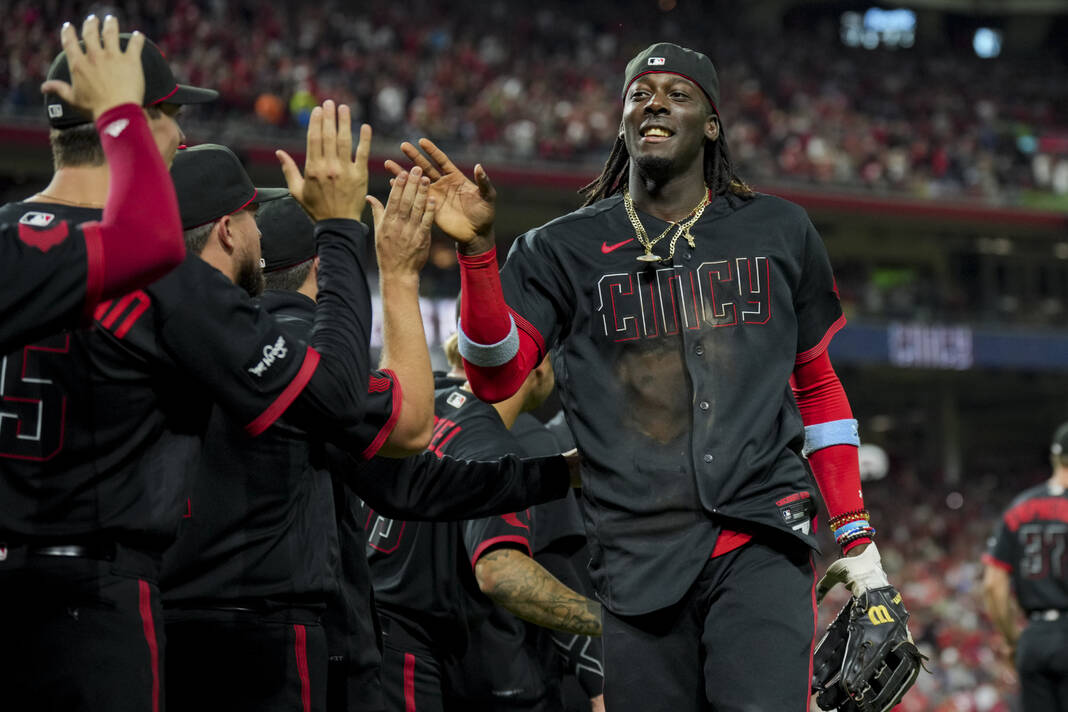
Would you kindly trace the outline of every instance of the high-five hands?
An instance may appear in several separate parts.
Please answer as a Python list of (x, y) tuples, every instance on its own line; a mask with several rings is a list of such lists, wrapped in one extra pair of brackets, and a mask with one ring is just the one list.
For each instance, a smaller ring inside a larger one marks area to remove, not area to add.
[[(456, 241), (465, 254), (478, 254), (494, 247), (493, 223), (494, 219), (496, 192), (482, 166), (476, 164), (473, 175), (475, 180), (469, 179), (455, 166), (444, 152), (428, 139), (421, 138), (418, 145), (427, 153), (422, 153), (412, 143), (404, 142), (400, 149), (430, 180), (430, 193), (437, 205), (435, 221), (439, 228)], [(387, 160), (384, 166), (397, 178), (404, 172), (404, 168), (394, 161)]]
[(392, 187), (385, 206), (375, 197), (367, 195), (367, 202), (371, 204), (375, 227), (376, 253), (381, 274), (406, 274), (417, 275), (428, 259), (430, 244), (430, 230), (434, 222), (436, 202), (430, 195), (431, 180), (424, 175), (417, 165), (409, 172), (402, 172), (392, 182)]
[(352, 152), (351, 114), (348, 105), (337, 107), (333, 100), (326, 100), (322, 105), (313, 109), (308, 125), (305, 169), (303, 175), (293, 159), (283, 150), (276, 151), (290, 192), (314, 221), (336, 218), (359, 220), (364, 207), (368, 184), (367, 162), (370, 150), (372, 132), (370, 125), (362, 124), (354, 159)]

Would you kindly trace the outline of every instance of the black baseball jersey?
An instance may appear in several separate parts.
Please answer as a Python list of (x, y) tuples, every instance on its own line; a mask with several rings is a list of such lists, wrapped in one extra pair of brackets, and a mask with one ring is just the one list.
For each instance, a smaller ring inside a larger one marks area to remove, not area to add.
[[(0, 370), (0, 538), (12, 541), (35, 537), (71, 538), (103, 534), (124, 539), (137, 548), (162, 549), (173, 537), (186, 506), (188, 480), (214, 400), (254, 436), (271, 425), (302, 393), (320, 369), (319, 353), (305, 344), (288, 341), (272, 318), (249, 302), (245, 293), (200, 258), (190, 255), (180, 267), (148, 287), (97, 305), (93, 329), (58, 334), (1, 357)], [(354, 338), (362, 316), (369, 326), (369, 297), (358, 259), (340, 257), (340, 251), (355, 254), (351, 224), (332, 221), (316, 230), (332, 231), (321, 244), (339, 258), (328, 259), (337, 291), (330, 296), (331, 339), (322, 342), (354, 363), (362, 362)], [(317, 392), (299, 411), (310, 424), (325, 394)], [(59, 218), (66, 217), (64, 206), (48, 206)], [(334, 426), (322, 415), (323, 429)], [(351, 401), (340, 397), (338, 409)], [(324, 386), (344, 380), (321, 380)], [(7, 214), (20, 206), (6, 206)]]
[[(473, 571), (474, 562), (491, 547), (498, 545), (516, 546), (531, 554), (533, 534), (529, 512), (525, 511), (465, 522), (435, 523), (389, 519), (366, 507), (367, 552), (379, 610), (404, 619), (424, 630), (435, 643), (461, 652), (466, 646), (468, 628), (489, 613), (492, 605), (479, 589)], [(456, 379), (439, 379), (435, 400), (435, 427), (429, 448), (432, 453), (476, 460), (485, 460), (522, 451), (493, 408), (460, 388)]]
[(1015, 499), (1003, 515), (990, 542), (984, 561), (1009, 571), (1020, 607), (1027, 611), (1053, 609), (1068, 610), (1068, 492), (1045, 483), (1025, 491)]
[[(339, 564), (333, 496), (322, 444), (312, 435), (282, 419), (256, 439), (218, 407), (214, 407), (190, 494), (186, 504), (178, 539), (164, 554), (161, 584), (165, 607), (212, 606), (269, 600), (294, 604), (322, 604), (326, 595), (336, 589), (335, 572)], [(392, 371), (371, 371), (362, 427), (367, 446), (360, 457), (371, 458), (387, 439), (399, 414), (401, 391)], [(290, 343), (306, 341), (314, 321), (314, 301), (301, 293), (270, 290), (258, 302), (276, 321)]]
[(100, 210), (81, 208), (64, 209), (61, 217), (51, 205), (17, 203), (0, 210), (3, 221), (0, 244), (0, 353), (5, 353), (55, 332), (88, 322), (99, 298), (103, 275), (103, 254), (98, 223)]
[[(818, 356), (844, 321), (829, 261), (820, 237), (801, 207), (765, 194), (746, 201), (731, 195), (715, 197), (693, 228), (694, 248), (679, 238), (673, 260), (652, 264), (635, 260), (643, 252), (618, 194), (527, 233), (515, 242), (501, 273), (504, 295), (519, 328), (553, 354), (558, 392), (585, 463), (583, 492), (594, 583), (603, 602), (618, 614), (637, 614), (669, 606), (687, 590), (714, 547), (720, 526), (732, 519), (781, 529), (817, 546), (808, 521), (787, 524), (781, 508), (790, 498), (811, 500), (817, 488), (802, 458), (803, 424), (788, 382), (795, 366)], [(659, 235), (669, 224), (640, 212), (647, 234)], [(668, 253), (668, 239), (654, 248), (662, 257)]]

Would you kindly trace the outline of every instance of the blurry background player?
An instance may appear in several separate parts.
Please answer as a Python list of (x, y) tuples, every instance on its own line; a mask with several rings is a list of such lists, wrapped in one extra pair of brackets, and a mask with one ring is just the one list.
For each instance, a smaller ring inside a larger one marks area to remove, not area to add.
[[(575, 633), (597, 635), (600, 631), (600, 606), (564, 586), (531, 558), (533, 534), (528, 511), (459, 523), (431, 524), (387, 518), (368, 506), (367, 552), (383, 634), (382, 681), (387, 710), (442, 710), (447, 691), (444, 667), (463, 653), (468, 643), (468, 632), (496, 603), (532, 622)], [(494, 406), (481, 402), (467, 389), (463, 378), (437, 377), (435, 430), (429, 448), (434, 454), (486, 460), (522, 450), (507, 430), (520, 412), (536, 408), (552, 390), (552, 372), (547, 362), (531, 373), (515, 396)]]
[[(16, 707), (35, 705), (67, 709), (153, 709), (161, 703), (163, 647), (158, 586), (160, 555), (174, 535), (183, 510), (186, 480), (214, 399), (257, 435), (287, 410), (294, 421), (347, 445), (361, 416), (367, 364), (370, 301), (357, 244), (361, 229), (349, 204), (367, 175), (336, 156), (338, 124), (331, 101), (310, 115), (308, 180), (284, 157), (290, 189), (317, 220), (324, 286), (315, 317), (321, 328), (309, 346), (285, 343), (278, 329), (230, 280), (237, 270), (231, 261), (222, 271), (193, 255), (164, 277), (143, 289), (98, 306), (95, 329), (55, 335), (2, 358), (3, 372), (23, 375), (21, 380), (6, 380), (0, 450), (0, 620), (5, 632), (0, 661), (6, 701)], [(7, 204), (0, 213), (14, 220), (45, 209), (64, 219), (77, 210), (80, 221), (101, 216), (93, 197), (109, 176), (91, 145), (98, 137), (91, 126), (59, 128), (52, 144), (60, 169), (42, 202)], [(181, 133), (167, 108), (149, 116), (161, 156), (170, 161)], [(256, 191), (252, 187), (231, 210), (252, 202)], [(54, 61), (51, 72), (60, 73), (66, 54)], [(172, 83), (167, 91), (181, 99), (183, 88)], [(49, 109), (53, 122), (69, 115)], [(343, 132), (348, 132), (347, 113), (341, 112)], [(280, 358), (287, 346), (293, 349), (293, 358)], [(152, 73), (146, 69), (146, 87), (153, 86)], [(351, 138), (341, 146), (351, 154)]]
[[(462, 657), (445, 665), (447, 681), (446, 709), (495, 711), (542, 710), (603, 710), (603, 674), (600, 637), (560, 631), (525, 622), (507, 609), (504, 596), (470, 632), (468, 646)], [(529, 508), (533, 537), (531, 547), (533, 559), (566, 586), (589, 597), (593, 591), (585, 568), (588, 556), (579, 505), (572, 491), (566, 497)], [(527, 456), (542, 456), (568, 450), (575, 446), (561, 417), (552, 430), (527, 411), (519, 414), (509, 430)], [(506, 589), (511, 567), (524, 564), (522, 550), (509, 548), (504, 556), (492, 561), (488, 556), (480, 560), (483, 576), (478, 578), (482, 592), (489, 595), (493, 592), (481, 584), (493, 580)], [(442, 346), (454, 378), (465, 378), (455, 333)]]
[[(218, 408), (213, 409), (181, 532), (164, 557), (162, 583), (168, 645), (168, 707), (173, 710), (245, 710), (326, 709), (328, 641), (320, 619), (337, 584), (338, 545), (329, 472), (325, 471), (322, 443), (284, 420), (254, 439)], [(403, 214), (375, 235), (385, 315), (382, 370), (370, 372), (364, 412), (361, 457), (367, 459), (382, 451), (397, 456), (420, 453), (428, 443), (433, 423), (433, 392), (428, 351), (418, 307), (418, 272), (426, 260), (433, 210), (427, 203), (428, 181), (420, 182), (417, 170), (410, 180), (397, 179), (389, 211)], [(218, 169), (220, 161), (239, 167), (230, 150), (209, 144), (178, 152), (172, 171), (188, 234), (213, 214), (201, 210), (232, 189), (233, 176)], [(287, 268), (306, 267), (298, 290), (274, 290), (264, 293), (258, 304), (277, 319), (290, 344), (308, 339), (318, 290), (316, 257)], [(314, 230), (302, 207), (290, 197), (263, 205), (257, 223), (272, 222), (271, 268), (279, 267), (278, 251), (314, 249)], [(259, 230), (255, 228), (254, 251), (241, 244), (230, 249), (245, 253), (245, 266), (261, 280)], [(209, 222), (208, 246), (189, 245), (190, 251), (223, 250), (223, 226)], [(286, 236), (284, 226), (296, 224), (299, 229)]]
[(430, 160), (408, 143), (401, 150), (430, 176), (443, 199), (436, 216), (437, 225), (458, 242), (463, 277), (459, 348), (474, 392), (490, 401), (509, 396), (551, 349), (565, 412), (584, 459), (583, 492), (595, 590), (604, 605), (605, 704), (610, 709), (785, 709), (808, 705), (815, 626), (814, 563), (815, 473), (838, 544), (854, 563), (843, 569), (853, 595), (886, 583), (860, 491), (857, 424), (825, 349), (845, 321), (823, 243), (802, 209), (779, 198), (755, 193), (735, 174), (719, 121), (717, 72), (706, 55), (663, 42), (636, 55), (626, 67), (620, 132), (601, 176), (586, 188), (587, 207), (519, 237), (498, 277), (493, 228), (495, 192), (480, 165), (470, 182), (431, 141), (420, 141)]
[(56, 73), (41, 89), (57, 94), (56, 111), (76, 112), (94, 120), (80, 130), (98, 134), (92, 142), (107, 177), (96, 186), (104, 190), (96, 196), (103, 211), (99, 221), (61, 220), (47, 209), (23, 213), (16, 224), (4, 224), (0, 248), (0, 354), (58, 330), (88, 323), (99, 300), (115, 297), (147, 284), (178, 265), (184, 256), (173, 189), (145, 118), (158, 110), (140, 110), (147, 93), (143, 65), (159, 56), (153, 47), (145, 48), (145, 35), (134, 33), (120, 50), (118, 20), (108, 15), (101, 33), (95, 16), (87, 19), (82, 33), (87, 41), (82, 51), (74, 27), (67, 23), (60, 34), (68, 61), (65, 74)]
[[(1023, 712), (1062, 712), (1068, 709), (1068, 566), (1068, 425), (1067, 421), (1057, 429), (1052, 441), (1050, 458), (1053, 470), (1049, 481), (1020, 493), (1003, 514), (984, 557), (983, 597), (987, 612), (1004, 640), (1006, 655), (1019, 674)], [(1020, 608), (1029, 621), (1021, 631), (1019, 621)]]

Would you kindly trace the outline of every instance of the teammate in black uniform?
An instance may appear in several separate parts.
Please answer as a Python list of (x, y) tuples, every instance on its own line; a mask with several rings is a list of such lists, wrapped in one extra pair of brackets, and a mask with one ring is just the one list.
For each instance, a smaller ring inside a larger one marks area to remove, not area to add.
[[(529, 557), (532, 550), (531, 520), (527, 511), (461, 523), (433, 524), (391, 519), (371, 507), (367, 508), (367, 549), (383, 633), (382, 683), (388, 710), (442, 710), (443, 664), (465, 651), (468, 629), (488, 613), (494, 601), (540, 624), (581, 633), (600, 631), (599, 606), (563, 586)], [(522, 409), (536, 407), (552, 388), (552, 374), (546, 365), (532, 373), (521, 390), (512, 398), (494, 407), (476, 400), (461, 379), (440, 377), (435, 402), (436, 424), (429, 451), (481, 460), (521, 450), (507, 429)], [(511, 548), (525, 550), (522, 563), (509, 565), (491, 559), (509, 556)]]
[[(162, 585), (168, 643), (168, 707), (172, 710), (256, 710), (326, 709), (327, 640), (319, 619), (337, 585), (338, 549), (330, 477), (325, 468), (321, 442), (283, 421), (255, 440), (218, 408), (213, 412), (180, 537), (164, 556)], [(426, 203), (428, 184), (415, 174), (396, 180), (375, 240), (385, 312), (382, 370), (370, 372), (359, 456), (365, 460), (385, 450), (398, 457), (423, 451), (433, 425), (431, 370), (418, 304), (418, 273), (426, 259), (433, 211)], [(287, 198), (263, 205), (258, 219), (273, 250), (263, 260), (273, 279), (278, 267), (304, 275), (297, 290), (267, 291), (259, 304), (276, 318), (290, 344), (308, 339), (318, 288), (313, 225), (297, 201)], [(218, 185), (218, 159), (238, 165), (232, 153), (220, 146), (205, 145), (179, 152), (173, 170), (183, 216), (210, 202), (226, 185)], [(310, 248), (311, 257), (294, 264), (277, 253)], [(260, 275), (259, 234), (246, 262)], [(207, 243), (223, 251), (222, 230), (216, 225)], [(189, 216), (186, 227), (194, 228), (203, 218)], [(236, 238), (231, 250), (245, 250)]]
[(857, 426), (825, 348), (844, 320), (823, 243), (801, 207), (753, 191), (735, 175), (720, 125), (717, 72), (705, 55), (664, 42), (649, 47), (627, 64), (620, 132), (603, 174), (586, 189), (587, 206), (519, 238), (498, 275), (493, 234), (493, 188), (480, 165), (470, 182), (431, 141), (420, 141), (429, 159), (410, 143), (401, 148), (432, 179), (441, 199), (435, 222), (459, 243), (462, 279), (461, 350), (475, 394), (492, 401), (509, 395), (550, 349), (566, 416), (584, 457), (583, 490), (593, 583), (604, 605), (605, 702), (608, 709), (800, 709), (808, 704), (815, 617), (813, 549), (816, 477), (838, 542), (850, 556), (847, 580), (855, 596), (885, 581), (860, 491)]
[[(446, 709), (510, 712), (521, 710), (575, 710), (583, 712), (603, 710), (603, 674), (600, 637), (560, 631), (526, 623), (500, 606), (496, 606), (470, 634), (470, 644), (459, 662), (446, 665), (447, 685)], [(567, 497), (530, 508), (534, 537), (532, 544), (533, 558), (566, 586), (585, 595), (594, 595), (584, 566), (588, 560), (580, 509), (570, 492)], [(574, 443), (561, 443), (552, 431), (531, 414), (521, 413), (510, 430), (527, 455), (542, 455), (570, 449)], [(455, 359), (462, 374), (462, 364), (451, 336), (444, 349), (451, 363)]]
[[(160, 703), (162, 639), (157, 581), (160, 554), (173, 537), (184, 508), (189, 464), (197, 455), (211, 400), (216, 400), (253, 435), (261, 433), (285, 412), (297, 424), (351, 447), (358, 440), (367, 369), (370, 302), (357, 242), (363, 240), (354, 205), (361, 204), (367, 176), (351, 160), (347, 111), (340, 112), (342, 141), (331, 101), (311, 115), (307, 181), (288, 157), (284, 165), (291, 190), (316, 219), (323, 281), (311, 346), (287, 342), (274, 321), (253, 307), (229, 279), (194, 255), (154, 285), (97, 307), (96, 329), (55, 336), (3, 357), (3, 415), (0, 426), (0, 622), (6, 634), (0, 650), (0, 680), (8, 703), (68, 709), (156, 709)], [(43, 209), (65, 218), (80, 212), (77, 222), (100, 217), (100, 210), (87, 210), (99, 182), (106, 185), (107, 166), (86, 158), (94, 153), (69, 128), (60, 129), (52, 145), (65, 154), (45, 201), (7, 205), (0, 213), (8, 221)], [(148, 114), (162, 156), (172, 151), (181, 136), (169, 107)], [(365, 166), (370, 136), (366, 128), (358, 155)]]
[[(124, 51), (120, 48), (118, 20), (106, 17), (102, 33), (94, 16), (87, 18), (83, 32), (88, 40), (83, 51), (73, 27), (67, 22), (60, 35), (72, 70), (65, 79), (53, 79), (41, 87), (65, 98), (67, 106), (78, 107), (93, 118), (112, 174), (102, 219), (78, 224), (55, 220), (55, 214), (45, 211), (24, 214), (17, 224), (3, 224), (0, 248), (0, 354), (54, 332), (88, 322), (99, 299), (115, 297), (153, 281), (181, 263), (184, 253), (173, 190), (140, 106), (146, 95), (142, 56), (152, 54), (140, 32), (130, 37)], [(141, 199), (134, 200), (135, 189)]]
[[(1005, 641), (1007, 657), (1015, 664), (1019, 675), (1023, 712), (1061, 712), (1068, 709), (1068, 668), (1065, 664), (1065, 648), (1068, 637), (1068, 486), (1068, 423), (1064, 423), (1055, 432), (1051, 447), (1052, 475), (1048, 481), (1021, 493), (1004, 513), (983, 557), (984, 565), (983, 594), (987, 612)], [(1021, 632), (1018, 624), (1018, 610), (1012, 595), (1030, 622)]]

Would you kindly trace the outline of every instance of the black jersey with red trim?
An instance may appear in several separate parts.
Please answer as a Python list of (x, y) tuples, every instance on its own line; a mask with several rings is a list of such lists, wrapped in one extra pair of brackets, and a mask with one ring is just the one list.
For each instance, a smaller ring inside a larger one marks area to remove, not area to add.
[(984, 559), (987, 564), (997, 566), (1009, 571), (1018, 602), (1025, 611), (1053, 609), (1068, 610), (1068, 492), (1061, 488), (1045, 483), (1025, 491), (1016, 498), (1002, 516), (990, 541)]
[[(493, 604), (480, 592), (473, 570), (474, 561), (493, 546), (515, 546), (530, 552), (533, 533), (528, 510), (473, 521), (431, 523), (387, 518), (366, 505), (367, 552), (378, 609), (382, 614), (400, 617), (421, 628), (435, 644), (459, 652), (465, 647), (469, 627), (488, 614)], [(493, 407), (460, 388), (463, 379), (437, 378), (435, 400), (435, 427), (429, 449), (435, 455), (477, 460), (487, 460), (522, 451)]]
[[(181, 266), (146, 288), (97, 305), (94, 328), (56, 335), (1, 357), (0, 373), (0, 539), (14, 541), (35, 538), (69, 539), (97, 535), (121, 538), (143, 549), (163, 549), (173, 538), (186, 507), (189, 479), (214, 400), (255, 436), (270, 426), (299, 395), (317, 370), (319, 354), (305, 344), (289, 341), (272, 317), (251, 304), (244, 292), (200, 258), (189, 254)], [(348, 276), (359, 264), (343, 265), (337, 265)], [(338, 296), (349, 301), (360, 299), (346, 291)], [(61, 216), (63, 206), (48, 206)]]
[[(292, 425), (283, 417), (259, 437), (252, 438), (240, 424), (216, 406), (212, 414), (177, 540), (163, 556), (161, 587), (165, 607), (208, 607), (269, 600), (300, 605), (322, 605), (337, 586), (338, 539), (331, 479), (322, 442), (313, 434)], [(366, 447), (360, 455), (364, 460), (374, 456), (389, 435), (400, 413), (401, 387), (391, 370), (370, 372), (362, 429)], [(288, 341), (299, 344), (308, 338), (314, 322), (314, 300), (297, 292), (268, 290), (257, 303), (275, 319)]]
[(0, 299), (0, 353), (5, 353), (53, 333), (87, 323), (99, 297), (103, 270), (101, 238), (97, 221), (101, 214), (99, 210), (80, 208), (55, 209), (50, 205), (15, 203), (0, 208)]
[[(501, 274), (504, 296), (519, 327), (552, 356), (558, 391), (584, 461), (585, 516), (597, 593), (610, 609), (621, 614), (641, 614), (673, 604), (687, 590), (714, 547), (720, 526), (734, 519), (780, 529), (816, 547), (814, 533), (787, 524), (777, 502), (802, 490), (815, 495), (816, 485), (802, 458), (803, 424), (788, 382), (795, 366), (818, 356), (845, 321), (825, 247), (802, 208), (767, 194), (744, 200), (731, 195), (715, 197), (691, 230), (693, 247), (683, 235), (674, 241), (674, 257), (655, 264), (636, 260), (643, 252), (619, 194), (562, 217), (515, 240)], [(646, 232), (655, 238), (670, 225), (639, 211)], [(671, 234), (653, 248), (664, 258), (672, 248)]]

